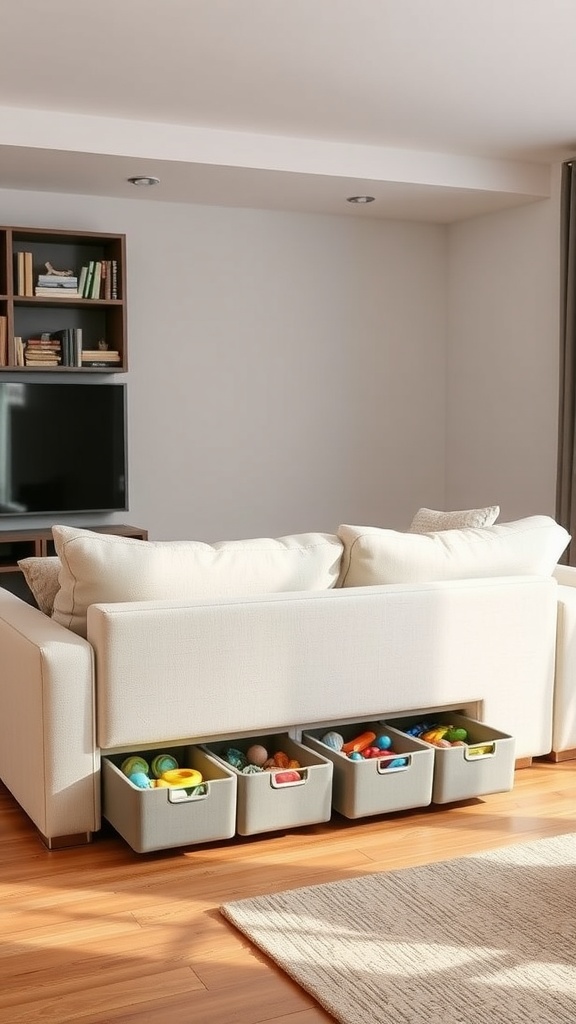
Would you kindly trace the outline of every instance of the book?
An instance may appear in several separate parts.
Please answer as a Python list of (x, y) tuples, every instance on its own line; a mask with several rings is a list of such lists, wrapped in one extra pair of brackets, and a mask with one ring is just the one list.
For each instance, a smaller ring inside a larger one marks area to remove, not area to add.
[(78, 284), (78, 278), (74, 275), (64, 276), (45, 274), (39, 274), (37, 280), (37, 285), (48, 287), (65, 287), (76, 288)]
[(100, 299), (100, 289), (102, 266), (102, 261), (96, 261), (95, 263), (91, 286), (90, 297), (93, 299)]
[(118, 267), (117, 260), (111, 260), (111, 299), (116, 300), (118, 299)]
[(32, 253), (26, 251), (24, 254), (24, 296), (31, 296), (34, 294), (33, 289), (33, 260)]
[(4, 366), (8, 365), (8, 356), (7, 333), (7, 317), (3, 314), (0, 318), (0, 366)]
[(84, 349), (82, 352), (82, 359), (96, 359), (103, 362), (120, 362), (120, 356), (119, 352), (114, 350)]
[(16, 288), (16, 294), (19, 296), (25, 296), (24, 263), (24, 252), (19, 251), (15, 255), (15, 266)]
[(88, 270), (88, 264), (82, 266), (78, 282), (78, 292), (80, 296), (84, 296), (85, 287)]
[(46, 297), (53, 299), (62, 299), (67, 300), (81, 297), (81, 296), (77, 288), (63, 288), (41, 287), (37, 286), (34, 291), (34, 295)]
[(24, 366), (24, 347), (23, 340), (21, 336), (14, 336), (13, 342), (14, 356), (14, 365), (19, 366)]
[(110, 361), (96, 360), (86, 359), (82, 358), (81, 365), (82, 367), (95, 368), (97, 367), (104, 368), (110, 367), (112, 365), (116, 365)]
[(82, 294), (84, 298), (91, 298), (91, 290), (93, 277), (94, 273), (95, 261), (89, 261), (86, 275), (85, 280), (84, 289)]

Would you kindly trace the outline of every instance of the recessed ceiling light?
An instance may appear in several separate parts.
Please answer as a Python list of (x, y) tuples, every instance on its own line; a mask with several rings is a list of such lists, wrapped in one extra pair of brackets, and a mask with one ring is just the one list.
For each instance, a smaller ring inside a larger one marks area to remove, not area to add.
[(156, 185), (160, 183), (160, 179), (156, 177), (150, 176), (135, 176), (127, 179), (129, 183), (132, 183), (133, 185), (145, 187)]
[(375, 197), (366, 195), (360, 195), (358, 196), (354, 196), (348, 197), (346, 201), (350, 203), (359, 204), (364, 204), (369, 203), (375, 200)]

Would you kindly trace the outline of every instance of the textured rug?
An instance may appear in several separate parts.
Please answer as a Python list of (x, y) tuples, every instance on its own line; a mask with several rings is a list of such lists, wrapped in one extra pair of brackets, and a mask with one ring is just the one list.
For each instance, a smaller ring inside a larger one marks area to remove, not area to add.
[(343, 1024), (576, 1024), (576, 834), (509, 846), (473, 856), (298, 889), (223, 904), (220, 912)]

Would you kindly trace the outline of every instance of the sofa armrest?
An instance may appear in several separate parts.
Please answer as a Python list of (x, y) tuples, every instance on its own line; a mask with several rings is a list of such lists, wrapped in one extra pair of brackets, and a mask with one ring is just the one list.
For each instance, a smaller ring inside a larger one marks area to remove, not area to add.
[(54, 840), (93, 832), (100, 827), (99, 782), (99, 756), (95, 743), (94, 685), (93, 652), (87, 641), (71, 632), (6, 590), (0, 587), (0, 777), (49, 844)]
[[(575, 756), (576, 752), (576, 569), (569, 567), (560, 567), (562, 571), (558, 576), (562, 581), (558, 587), (558, 605), (555, 676), (552, 751), (556, 755)], [(570, 580), (568, 585), (564, 584), (565, 579)]]
[(558, 564), (555, 569), (553, 575), (557, 582), (563, 586), (570, 587), (576, 587), (576, 567), (563, 565)]

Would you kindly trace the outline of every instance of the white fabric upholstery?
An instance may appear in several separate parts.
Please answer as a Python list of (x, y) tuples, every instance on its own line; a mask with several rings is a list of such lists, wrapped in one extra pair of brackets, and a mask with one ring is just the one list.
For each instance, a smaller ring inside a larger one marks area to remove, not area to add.
[(95, 736), (93, 651), (88, 642), (60, 626), (38, 610), (0, 588), (0, 777), (45, 837), (51, 837), (92, 832), (100, 826), (99, 752)]
[(423, 507), (418, 510), (413, 519), (409, 528), (409, 533), (423, 533), (453, 529), (458, 529), (471, 527), (478, 528), (492, 525), (496, 522), (501, 508), (497, 505), (483, 508), (453, 511), (439, 511)]
[(178, 737), (232, 736), (243, 731), (281, 729), (303, 723), (395, 713), (469, 701), (479, 702), (488, 723), (517, 737), (518, 757), (550, 750), (557, 584), (551, 579), (525, 577), (270, 596), (234, 601), (108, 605), (90, 607), (87, 631), (98, 661), (98, 740), (102, 747), (161, 742)]
[(56, 550), (62, 564), (59, 577), (60, 588), (54, 600), (53, 617), (61, 624), (85, 637), (87, 609), (92, 603), (172, 599), (181, 600), (220, 596), (244, 595), (274, 592), (326, 589), (334, 586), (339, 576), (342, 544), (336, 536), (318, 533), (301, 534), (274, 539), (268, 538), (218, 542), (212, 545), (198, 541), (148, 542), (63, 526), (53, 526), (53, 534)]
[(518, 576), (233, 597), (98, 604), (88, 608), (88, 642), (0, 588), (0, 777), (43, 834), (49, 838), (93, 831), (100, 827), (99, 762), (101, 749), (129, 749), (171, 741), (192, 742), (279, 730), (297, 732), (304, 727), (452, 707), (465, 707), (492, 726), (516, 737), (516, 757), (543, 755), (551, 750), (555, 651), (558, 597), (561, 593), (560, 666), (554, 708), (554, 728), (560, 742), (575, 746), (576, 588), (561, 586), (550, 576)]
[(576, 567), (558, 566), (554, 574), (560, 585), (558, 589), (558, 616), (553, 725), (552, 750), (556, 753), (576, 750)]
[(520, 573), (550, 575), (570, 540), (569, 533), (548, 516), (533, 516), (514, 522), (478, 529), (470, 528), (417, 535), (372, 527), (341, 525), (337, 533), (345, 544), (339, 585), (344, 587), (505, 576)]

